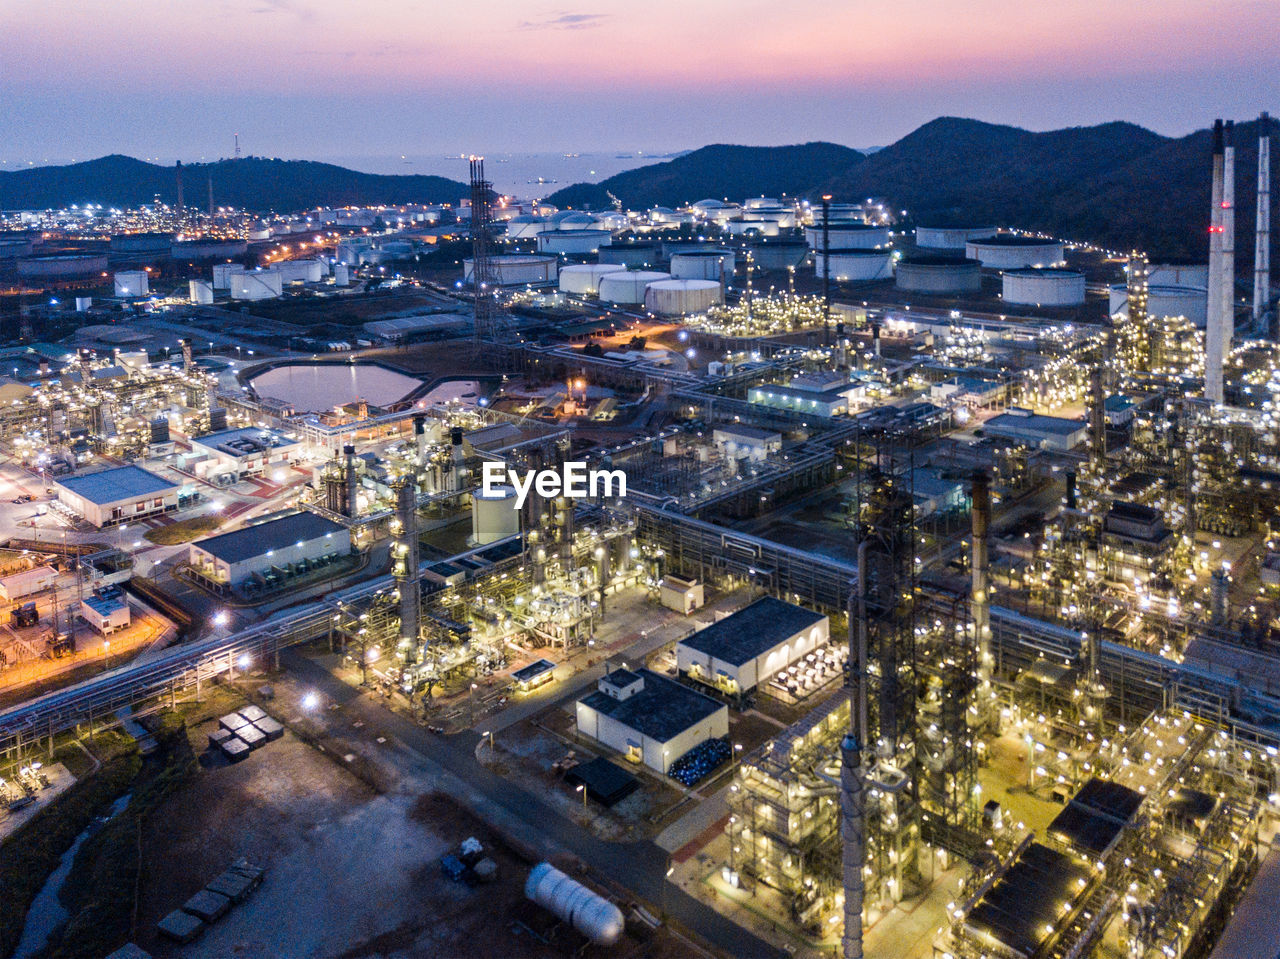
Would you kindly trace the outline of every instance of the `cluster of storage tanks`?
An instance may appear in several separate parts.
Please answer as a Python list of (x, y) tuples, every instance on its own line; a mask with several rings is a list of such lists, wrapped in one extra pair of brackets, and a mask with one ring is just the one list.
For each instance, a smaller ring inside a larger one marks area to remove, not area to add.
[[(601, 302), (623, 307), (642, 307), (647, 311), (658, 315), (673, 316), (704, 312), (723, 301), (723, 287), (719, 279), (708, 279), (703, 276), (676, 276), (671, 273), (648, 270), (632, 270), (621, 264), (599, 263), (566, 266), (560, 271), (559, 288), (566, 293), (597, 296)], [(709, 268), (697, 257), (699, 269), (704, 273)]]

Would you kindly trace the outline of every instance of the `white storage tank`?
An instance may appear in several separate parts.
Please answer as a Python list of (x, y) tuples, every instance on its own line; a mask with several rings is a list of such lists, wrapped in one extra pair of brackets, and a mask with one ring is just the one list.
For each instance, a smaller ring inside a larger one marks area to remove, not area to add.
[(520, 512), (516, 508), (516, 490), (509, 486), (500, 486), (495, 488), (495, 496), (485, 497), (482, 491), (475, 492), (472, 498), (472, 542), (477, 545), (486, 545), (516, 534), (520, 529)]
[(559, 288), (562, 292), (583, 295), (594, 295), (598, 290), (600, 279), (607, 274), (625, 270), (624, 265), (607, 263), (577, 264), (563, 267), (559, 272)]
[[(1207, 289), (1203, 287), (1156, 285), (1148, 284), (1147, 312), (1149, 316), (1164, 318), (1180, 316), (1185, 317), (1198, 328), (1205, 328), (1207, 321)], [(1110, 287), (1109, 295), (1110, 315), (1116, 315), (1127, 302), (1127, 287), (1122, 283)]]
[(751, 211), (770, 208), (776, 208), (781, 205), (779, 200), (775, 198), (761, 196), (746, 199), (742, 205), (743, 211)]
[[(875, 249), (891, 245), (890, 231), (887, 227), (868, 224), (860, 221), (844, 220), (830, 220), (827, 229), (830, 249)], [(805, 239), (811, 249), (820, 251), (823, 247), (823, 231), (820, 215), (818, 222), (811, 226), (805, 227)]]
[(651, 267), (657, 264), (661, 258), (661, 246), (654, 242), (627, 242), (614, 244), (601, 248), (596, 259), (602, 264), (607, 263), (622, 265), (630, 269), (638, 269)]
[(612, 945), (620, 939), (625, 929), (624, 917), (618, 907), (544, 861), (532, 869), (525, 885), (526, 897), (570, 924), (592, 942), (599, 945)]
[[(893, 253), (889, 250), (847, 249), (837, 249), (833, 247), (829, 254), (829, 276), (838, 282), (848, 282), (871, 281), (889, 279), (893, 278)], [(820, 249), (814, 252), (815, 276), (822, 279), (824, 273), (824, 265), (828, 258)]]
[(673, 316), (705, 312), (713, 306), (723, 302), (722, 287), (718, 281), (699, 279), (673, 279), (651, 282), (645, 290), (644, 301), (646, 310), (658, 315)]
[(250, 241), (255, 242), (265, 241), (271, 238), (272, 232), (272, 228), (265, 222), (261, 220), (257, 220), (250, 224), (247, 231), (247, 236)]
[(319, 282), (323, 277), (325, 271), (321, 262), (314, 259), (280, 261), (275, 267), (279, 273), (284, 284), (297, 282), (310, 283)]
[(16, 259), (16, 265), (18, 276), (23, 279), (31, 279), (50, 282), (80, 280), (104, 273), (108, 267), (108, 258), (106, 254), (61, 254), (59, 255), (35, 256)]
[(273, 268), (231, 275), (231, 298), (235, 300), (260, 300), (278, 297), (282, 294), (282, 279), (279, 271)]
[(192, 278), (189, 282), (189, 294), (190, 302), (195, 305), (211, 305), (214, 300), (214, 291), (211, 281)]
[(172, 258), (179, 260), (201, 260), (230, 258), (244, 255), (248, 248), (247, 241), (238, 239), (199, 239), (187, 241), (175, 241), (170, 247)]
[[(500, 286), (545, 285), (555, 283), (558, 272), (558, 261), (556, 257), (530, 254), (505, 254), (490, 257), (490, 262), (493, 280)], [(464, 274), (464, 283), (471, 284), (473, 270), (473, 262), (469, 257), (463, 260)]]
[(749, 247), (755, 267), (760, 270), (779, 270), (800, 266), (809, 255), (809, 247), (804, 242), (787, 240), (771, 241), (766, 239), (750, 245)]
[(1006, 303), (1050, 307), (1078, 306), (1084, 303), (1086, 286), (1084, 273), (1063, 268), (1046, 267), (1011, 270), (1004, 271), (1002, 278), (1002, 298)]
[(990, 236), (996, 233), (996, 226), (978, 227), (955, 226), (917, 226), (915, 234), (916, 246), (929, 249), (964, 251), (967, 241)]
[(981, 290), (981, 267), (977, 261), (958, 256), (929, 255), (919, 254), (903, 257), (898, 263), (896, 269), (896, 287), (905, 291), (932, 294), (951, 294)]
[(651, 271), (627, 271), (608, 273), (599, 280), (598, 293), (600, 300), (617, 305), (642, 305), (645, 301), (645, 290), (649, 284), (671, 278), (669, 273)]
[(234, 275), (243, 273), (247, 270), (241, 263), (219, 263), (212, 266), (213, 288), (217, 290), (229, 290), (231, 286), (231, 279)]
[(609, 245), (611, 237), (610, 230), (575, 229), (571, 230), (545, 230), (536, 236), (536, 245), (538, 253), (557, 254), (586, 254), (596, 252), (600, 247)]
[(1178, 287), (1208, 287), (1208, 263), (1197, 263), (1193, 264), (1153, 264), (1148, 267), (1148, 285), (1160, 285)]
[(966, 241), (965, 256), (970, 259), (979, 261), (986, 269), (1019, 269), (1029, 267), (1047, 267), (1061, 265), (1064, 261), (1064, 245), (1059, 241), (1012, 234), (997, 234), (993, 236)]
[(684, 279), (702, 279), (719, 281), (722, 275), (731, 283), (736, 265), (736, 259), (734, 251), (727, 249), (712, 249), (708, 250), (688, 250), (671, 254), (671, 273), (673, 277)]
[(548, 229), (548, 221), (546, 217), (537, 216), (525, 214), (516, 216), (507, 221), (507, 237), (511, 239), (522, 239), (535, 238), (539, 233)]
[(121, 271), (115, 273), (113, 277), (115, 296), (120, 297), (132, 297), (145, 296), (149, 294), (149, 274), (144, 271)]
[(756, 235), (761, 236), (777, 236), (781, 233), (779, 225), (776, 221), (768, 220), (731, 219), (723, 223), (723, 228), (728, 234), (736, 236)]
[(336, 263), (333, 272), (335, 285), (344, 287), (350, 284), (350, 267), (345, 263)]

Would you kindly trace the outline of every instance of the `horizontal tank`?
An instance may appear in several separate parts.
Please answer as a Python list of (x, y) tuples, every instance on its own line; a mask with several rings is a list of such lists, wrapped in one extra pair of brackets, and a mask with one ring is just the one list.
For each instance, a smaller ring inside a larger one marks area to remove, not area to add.
[[(1149, 285), (1147, 291), (1147, 310), (1150, 317), (1168, 318), (1180, 316), (1185, 317), (1196, 327), (1205, 328), (1207, 321), (1207, 287)], [(1118, 314), (1127, 302), (1127, 287), (1123, 284), (1116, 284), (1109, 288), (1110, 315)]]
[(187, 241), (175, 241), (170, 248), (171, 255), (176, 259), (188, 261), (231, 258), (244, 255), (248, 249), (248, 241), (240, 239), (199, 239)]
[(980, 262), (985, 269), (1019, 269), (1029, 267), (1050, 267), (1064, 263), (1064, 245), (1059, 241), (1009, 234), (998, 234), (990, 237), (968, 240), (965, 246), (965, 257)]
[(108, 267), (108, 258), (106, 254), (65, 254), (61, 255), (21, 257), (16, 262), (17, 271), (20, 278), (51, 282), (85, 278), (103, 273)]
[(619, 264), (596, 263), (598, 264), (578, 264), (566, 266), (559, 270), (559, 289), (566, 293), (582, 295), (594, 295), (598, 290), (599, 282), (602, 277), (613, 272), (623, 271), (627, 268)]
[(214, 292), (211, 280), (193, 279), (189, 281), (189, 300), (194, 305), (211, 305), (214, 300)]
[(538, 253), (559, 254), (585, 254), (595, 252), (600, 248), (609, 244), (612, 234), (607, 230), (583, 229), (573, 230), (547, 230), (537, 234), (536, 245)]
[(602, 301), (619, 305), (642, 305), (645, 301), (645, 290), (649, 284), (671, 278), (669, 273), (652, 271), (627, 271), (610, 272), (599, 280), (598, 295)]
[[(526, 254), (504, 254), (489, 257), (493, 281), (502, 286), (545, 285), (555, 283), (558, 275), (558, 260), (553, 256)], [(464, 274), (464, 283), (471, 284), (473, 269), (473, 259), (467, 258), (463, 260)]]
[(723, 291), (719, 281), (703, 279), (669, 279), (652, 282), (645, 288), (644, 303), (647, 311), (662, 316), (675, 316), (707, 312), (711, 307), (723, 302)]
[(734, 251), (727, 249), (705, 249), (673, 253), (671, 257), (671, 273), (673, 277), (681, 279), (699, 279), (719, 281), (722, 276), (731, 280), (736, 266), (736, 257)]
[(981, 267), (977, 261), (957, 256), (934, 256), (920, 255), (904, 257), (898, 263), (896, 269), (896, 288), (909, 292), (946, 295), (981, 290)]
[(145, 296), (149, 294), (149, 274), (141, 270), (136, 271), (117, 271), (113, 277), (115, 297), (132, 297)]
[(592, 942), (599, 945), (612, 945), (620, 939), (625, 929), (624, 917), (618, 907), (544, 861), (532, 869), (525, 885), (525, 896), (572, 926)]
[(476, 545), (486, 545), (519, 533), (520, 529), (520, 512), (516, 507), (517, 491), (511, 486), (499, 486), (494, 489), (494, 495), (486, 496), (480, 490), (472, 496), (472, 542)]
[(1005, 271), (1002, 276), (1002, 298), (1006, 303), (1047, 307), (1079, 306), (1085, 302), (1086, 283), (1084, 274), (1077, 271), (1058, 268), (1028, 268)]
[(230, 293), (233, 300), (260, 300), (278, 297), (282, 294), (282, 276), (276, 268), (234, 274), (231, 277)]
[(598, 262), (602, 264), (608, 263), (622, 265), (630, 269), (639, 269), (655, 266), (662, 257), (660, 244), (652, 242), (635, 242), (631, 243), (613, 243), (600, 249), (597, 256)]
[(888, 250), (872, 250), (860, 249), (840, 250), (832, 248), (829, 253), (829, 257), (820, 250), (814, 252), (815, 277), (824, 277), (825, 263), (829, 258), (830, 277), (839, 282), (875, 281), (893, 278), (893, 253)]
[[(831, 249), (872, 249), (889, 246), (892, 242), (888, 227), (872, 225), (860, 221), (842, 220), (830, 220), (827, 225), (828, 241)], [(815, 225), (805, 227), (805, 239), (810, 248), (816, 250), (822, 249), (824, 240), (823, 228), (820, 215)]]

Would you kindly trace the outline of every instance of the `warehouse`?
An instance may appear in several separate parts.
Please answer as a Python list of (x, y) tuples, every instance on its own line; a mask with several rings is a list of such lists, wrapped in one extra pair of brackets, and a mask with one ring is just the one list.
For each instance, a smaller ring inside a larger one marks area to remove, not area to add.
[(772, 597), (765, 597), (677, 643), (677, 665), (681, 675), (710, 686), (726, 694), (741, 696), (769, 678), (827, 643), (829, 636), (829, 617)]
[(850, 406), (849, 392), (854, 388), (848, 386), (820, 391), (772, 384), (751, 387), (748, 393), (748, 401), (755, 404), (794, 411), (820, 417), (828, 418), (848, 413)]
[(713, 432), (713, 442), (729, 457), (735, 459), (745, 459), (755, 462), (763, 462), (772, 454), (780, 453), (782, 448), (782, 437), (780, 433), (750, 426), (726, 424), (715, 428)]
[(190, 564), (194, 571), (216, 586), (238, 588), (250, 581), (269, 584), (271, 580), (301, 574), (351, 553), (350, 532), (339, 524), (309, 512), (297, 512), (194, 542), (190, 547)]
[(1007, 412), (988, 420), (983, 427), (987, 434), (1007, 438), (1030, 447), (1061, 452), (1069, 451), (1084, 441), (1087, 433), (1086, 421), (1035, 414), (1026, 409), (1012, 408)]
[(665, 776), (672, 764), (691, 749), (707, 740), (728, 736), (728, 713), (725, 705), (677, 682), (646, 669), (616, 669), (598, 680), (597, 690), (579, 701), (576, 707), (578, 731), (621, 753), (630, 761), (643, 764)]
[(129, 465), (82, 475), (57, 479), (54, 483), (59, 501), (93, 525), (100, 528), (175, 510), (178, 506), (179, 485), (137, 466)]
[(196, 472), (204, 477), (233, 474), (237, 478), (263, 474), (275, 466), (286, 466), (303, 445), (299, 442), (273, 430), (253, 427), (222, 431), (191, 439), (192, 453), (207, 455), (208, 459), (196, 465)]

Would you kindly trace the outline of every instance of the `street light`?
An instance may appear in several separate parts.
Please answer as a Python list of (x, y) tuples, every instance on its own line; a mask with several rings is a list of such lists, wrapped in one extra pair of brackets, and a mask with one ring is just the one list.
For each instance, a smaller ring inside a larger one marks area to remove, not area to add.
[(585, 811), (587, 808), (588, 797), (585, 784), (575, 786), (575, 791), (580, 792), (583, 798), (583, 805)]
[(487, 737), (489, 742), (491, 752), (495, 751), (493, 731), (484, 731), (482, 734), (482, 739)]

